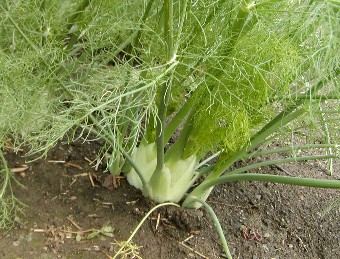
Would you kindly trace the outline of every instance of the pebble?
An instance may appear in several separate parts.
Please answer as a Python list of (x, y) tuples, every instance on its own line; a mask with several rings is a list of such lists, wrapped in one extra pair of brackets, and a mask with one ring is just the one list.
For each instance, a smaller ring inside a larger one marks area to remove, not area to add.
[(13, 246), (18, 246), (20, 243), (19, 239), (18, 241), (13, 242)]
[(270, 237), (270, 234), (269, 233), (265, 233), (264, 236), (266, 238)]
[(263, 244), (262, 246), (265, 251), (268, 252), (269, 252), (269, 249), (267, 245)]

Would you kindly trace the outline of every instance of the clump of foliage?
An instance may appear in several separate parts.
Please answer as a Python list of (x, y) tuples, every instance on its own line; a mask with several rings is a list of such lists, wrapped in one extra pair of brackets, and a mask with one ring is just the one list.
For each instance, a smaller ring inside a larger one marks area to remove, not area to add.
[[(202, 183), (194, 188), (182, 204), (186, 207), (201, 206), (190, 197), (206, 200), (214, 185), (222, 182), (255, 180), (321, 187), (340, 188), (339, 181), (310, 179), (244, 173), (250, 169), (271, 164), (314, 159), (333, 159), (338, 157), (336, 151), (339, 138), (334, 117), (338, 116), (336, 105), (339, 99), (339, 56), (337, 51), (339, 44), (338, 14), (340, 5), (335, 1), (252, 1), (242, 0), (224, 1), (151, 0), (129, 1), (44, 1), (5, 1), (0, 7), (0, 52), (0, 96), (3, 101), (0, 113), (0, 142), (12, 137), (15, 147), (25, 144), (31, 147), (30, 153), (46, 152), (65, 136), (71, 141), (80, 136), (74, 133), (79, 127), (84, 131), (81, 137), (90, 141), (89, 131), (105, 142), (102, 154), (109, 154), (108, 169), (114, 175), (125, 173), (130, 184), (141, 190), (145, 196), (159, 202), (180, 202), (199, 177), (205, 177)], [(284, 128), (308, 113), (313, 116), (315, 125), (320, 125), (324, 143), (270, 150), (266, 153), (278, 153), (298, 149), (325, 148), (325, 155), (294, 157), (255, 164), (249, 167), (232, 170), (233, 163), (264, 153), (253, 151), (283, 133)], [(176, 137), (173, 144), (170, 140), (175, 133)]]

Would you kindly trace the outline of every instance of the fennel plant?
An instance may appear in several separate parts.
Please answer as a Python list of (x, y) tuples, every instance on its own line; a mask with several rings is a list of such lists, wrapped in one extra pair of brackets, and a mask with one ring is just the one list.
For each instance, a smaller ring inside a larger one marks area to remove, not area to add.
[[(182, 0), (96, 1), (67, 1), (45, 0), (41, 1), (5, 1), (0, 6), (1, 39), (0, 44), (1, 98), (3, 102), (0, 119), (0, 140), (12, 139), (15, 147), (25, 144), (31, 147), (29, 154), (43, 151), (44, 154), (61, 139), (67, 137), (69, 141), (81, 137), (88, 141), (98, 138), (105, 142), (100, 157), (108, 156), (107, 167), (113, 175), (126, 174), (128, 182), (142, 191), (143, 195), (159, 202), (182, 202), (183, 207), (200, 207), (195, 198), (206, 200), (214, 185), (230, 181), (264, 181), (327, 188), (340, 188), (340, 182), (336, 180), (311, 179), (247, 173), (251, 169), (273, 164), (316, 159), (328, 160), (331, 173), (333, 159), (337, 159), (338, 128), (339, 74), (339, 3), (330, 0), (314, 1), (243, 0), (195, 1)], [(310, 114), (325, 143), (285, 147), (281, 149), (256, 151), (262, 146), (277, 138), (283, 137), (286, 129)], [(242, 168), (232, 169), (234, 163), (265, 153), (278, 153), (291, 151), (292, 157), (258, 163)], [(324, 154), (316, 156), (295, 156), (294, 150), (324, 148)], [(192, 188), (202, 176), (204, 181)], [(81, 136), (75, 134), (78, 128), (82, 129)]]

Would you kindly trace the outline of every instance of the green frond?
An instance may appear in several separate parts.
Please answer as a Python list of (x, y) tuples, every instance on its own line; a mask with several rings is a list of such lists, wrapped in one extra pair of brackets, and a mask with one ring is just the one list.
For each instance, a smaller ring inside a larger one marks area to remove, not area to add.
[[(273, 96), (288, 94), (290, 84), (296, 77), (296, 70), (298, 66), (299, 57), (296, 48), (286, 39), (280, 39), (273, 36), (271, 31), (267, 31), (260, 26), (256, 26), (237, 41), (229, 56), (224, 58), (210, 60), (205, 63), (206, 69), (205, 82), (198, 86), (206, 89), (203, 95), (209, 97), (203, 100), (194, 117), (194, 129), (187, 146), (190, 148), (187, 154), (200, 150), (203, 154), (209, 150), (224, 149), (229, 153), (233, 153), (248, 141), (254, 128), (266, 118), (274, 108), (270, 104), (269, 99)], [(216, 63), (220, 65), (216, 68)]]

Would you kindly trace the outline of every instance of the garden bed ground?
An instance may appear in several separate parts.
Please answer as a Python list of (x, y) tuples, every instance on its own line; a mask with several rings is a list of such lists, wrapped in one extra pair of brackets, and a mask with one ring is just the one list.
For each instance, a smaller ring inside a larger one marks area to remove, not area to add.
[[(52, 150), (46, 159), (28, 163), (19, 154), (15, 155), (8, 151), (7, 156), (11, 168), (19, 168), (26, 163), (29, 167), (25, 172), (16, 173), (16, 177), (26, 188), (15, 187), (16, 196), (29, 206), (23, 209), (24, 215), (11, 231), (0, 231), (0, 258), (107, 258), (117, 250), (117, 242), (125, 241), (147, 211), (154, 205), (142, 197), (140, 192), (129, 186), (124, 179), (119, 179), (115, 182), (104, 172), (105, 164), (96, 169), (88, 162), (95, 159), (99, 146), (96, 142), (82, 144), (77, 142), (71, 145), (59, 145)], [(216, 188), (208, 201), (213, 207), (221, 222), (234, 258), (340, 258), (339, 191), (286, 186), (274, 184), (250, 183), (230, 183)], [(192, 211), (168, 207), (155, 212), (144, 224), (133, 240), (134, 244), (141, 247), (139, 251), (140, 256), (147, 259), (170, 258), (224, 258), (223, 251), (216, 231), (208, 215), (204, 210)], [(297, 165), (291, 164), (262, 170), (276, 174), (326, 178), (324, 164), (316, 162), (308, 162)], [(110, 226), (108, 236), (99, 235), (91, 239), (84, 238), (104, 226)], [(339, 180), (339, 171), (336, 167), (335, 177)], [(76, 240), (77, 233), (81, 241)]]

